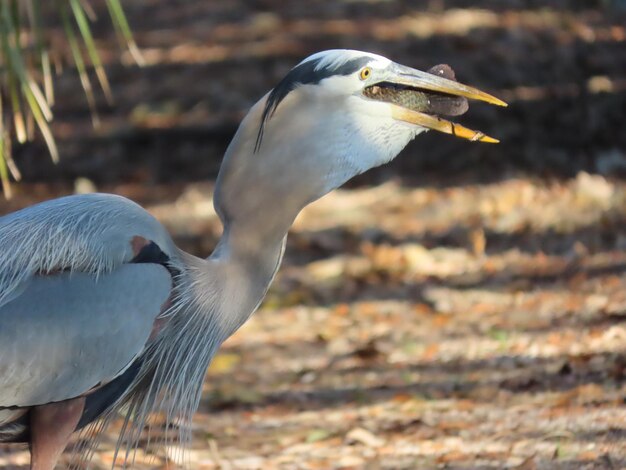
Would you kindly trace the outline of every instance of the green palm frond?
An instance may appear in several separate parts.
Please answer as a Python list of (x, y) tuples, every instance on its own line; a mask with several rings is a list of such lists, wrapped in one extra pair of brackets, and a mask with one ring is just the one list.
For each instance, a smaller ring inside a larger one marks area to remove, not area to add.
[[(19, 181), (20, 175), (11, 155), (11, 144), (14, 140), (21, 143), (34, 139), (36, 128), (43, 138), (53, 161), (58, 161), (58, 152), (50, 126), (53, 115), (51, 109), (54, 102), (54, 93), (51, 60), (53, 52), (47, 39), (43, 16), (57, 14), (63, 28), (68, 46), (91, 112), (94, 125), (98, 124), (94, 94), (88, 72), (91, 67), (106, 98), (110, 103), (113, 95), (89, 24), (95, 19), (95, 12), (87, 0), (59, 0), (52, 2), (33, 0), (0, 0), (0, 179), (5, 197), (11, 197), (10, 177)], [(142, 64), (142, 59), (119, 0), (106, 0), (107, 9), (116, 33), (137, 63)]]

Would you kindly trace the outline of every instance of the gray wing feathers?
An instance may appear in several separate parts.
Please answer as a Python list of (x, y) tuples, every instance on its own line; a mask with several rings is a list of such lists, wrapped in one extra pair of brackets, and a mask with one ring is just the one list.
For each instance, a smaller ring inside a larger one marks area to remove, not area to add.
[(150, 335), (153, 323), (170, 294), (172, 280), (166, 268), (156, 264), (126, 264), (112, 272), (97, 276), (85, 273), (64, 273), (51, 276), (38, 276), (30, 282), (21, 295), (0, 307), (0, 407), (29, 406), (63, 400), (81, 395), (100, 383), (105, 383), (121, 373), (142, 350)]
[(24, 283), (35, 273), (50, 273), (62, 269), (98, 274), (110, 271), (133, 257), (130, 242), (133, 236), (141, 236), (154, 242), (169, 256), (176, 250), (169, 236), (157, 220), (135, 203), (123, 197), (106, 194), (88, 194), (64, 197), (42, 203), (0, 218), (0, 305), (16, 298), (25, 287)]

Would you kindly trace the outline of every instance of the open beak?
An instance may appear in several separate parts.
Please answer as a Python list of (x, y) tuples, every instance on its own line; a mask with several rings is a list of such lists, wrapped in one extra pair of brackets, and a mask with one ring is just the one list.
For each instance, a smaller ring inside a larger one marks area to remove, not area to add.
[[(467, 110), (467, 102), (465, 98), (486, 102), (498, 106), (508, 106), (505, 102), (493, 96), (482, 91), (457, 82), (451, 68), (445, 65), (437, 66), (427, 72), (421, 71), (400, 65), (395, 63), (392, 72), (385, 79), (384, 83), (378, 83), (378, 88), (388, 86), (395, 90), (395, 96), (389, 92), (389, 88), (378, 93), (389, 96), (381, 99), (389, 102), (392, 110), (392, 117), (398, 120), (470, 140), (491, 143), (498, 143), (499, 141), (479, 131), (475, 131), (440, 117), (440, 115), (455, 116), (461, 114)], [(403, 97), (399, 99), (400, 94), (411, 94), (416, 96)]]

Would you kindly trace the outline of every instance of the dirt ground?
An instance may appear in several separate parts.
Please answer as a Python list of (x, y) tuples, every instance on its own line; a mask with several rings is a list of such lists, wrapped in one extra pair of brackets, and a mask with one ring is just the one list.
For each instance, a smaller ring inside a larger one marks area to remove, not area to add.
[[(18, 148), (15, 155), (25, 178), (12, 201), (0, 203), (2, 213), (54, 196), (93, 187), (135, 198), (166, 224), (180, 245), (196, 255), (208, 256), (219, 237), (220, 227), (210, 198), (221, 155), (245, 110), (301, 58), (317, 50), (341, 47), (369, 50), (421, 69), (448, 62), (461, 80), (509, 101), (507, 110), (476, 104), (459, 121), (501, 139), (499, 146), (479, 145), (439, 135), (421, 136), (390, 165), (363, 176), (304, 210), (291, 231), (284, 264), (262, 307), (226, 344), (211, 366), (188, 457), (192, 469), (626, 469), (626, 169), (626, 13), (621, 2), (533, 1), (509, 0), (474, 3), (462, 0), (400, 1), (184, 1), (140, 0), (124, 3), (148, 64), (143, 69), (131, 65), (126, 53), (118, 63), (116, 42), (104, 20), (95, 27), (117, 101), (112, 107), (100, 102), (100, 127), (95, 131), (75, 78), (66, 71), (59, 79), (54, 127), (64, 160), (56, 167), (47, 161), (41, 143)], [(144, 448), (137, 457), (137, 468), (176, 468), (176, 449)], [(28, 454), (24, 448), (0, 446), (0, 468), (26, 468)], [(115, 425), (94, 460), (103, 469), (112, 465)]]

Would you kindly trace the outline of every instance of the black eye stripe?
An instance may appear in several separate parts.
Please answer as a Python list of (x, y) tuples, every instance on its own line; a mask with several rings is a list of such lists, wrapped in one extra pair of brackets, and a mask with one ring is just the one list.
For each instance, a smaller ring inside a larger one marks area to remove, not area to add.
[(356, 72), (372, 60), (371, 57), (364, 56), (348, 60), (337, 66), (317, 67), (323, 58), (306, 61), (293, 68), (278, 84), (269, 94), (263, 113), (254, 151), (257, 152), (260, 147), (262, 141), (265, 124), (272, 116), (280, 103), (291, 91), (295, 90), (298, 86), (306, 84), (317, 84), (323, 79), (338, 75), (343, 76), (349, 75)]

